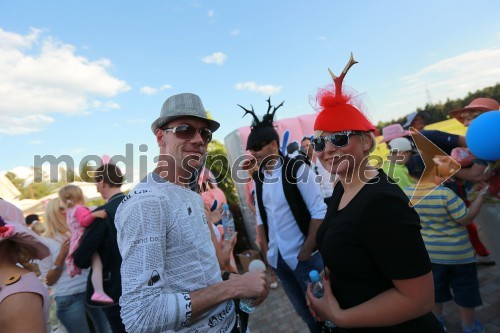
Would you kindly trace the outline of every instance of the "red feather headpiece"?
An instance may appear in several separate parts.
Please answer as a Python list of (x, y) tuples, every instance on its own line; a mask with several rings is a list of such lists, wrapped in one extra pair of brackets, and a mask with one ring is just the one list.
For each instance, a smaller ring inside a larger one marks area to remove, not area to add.
[(353, 103), (362, 104), (354, 98), (354, 94), (347, 93), (343, 88), (342, 83), (345, 76), (350, 67), (358, 62), (354, 60), (352, 52), (350, 60), (342, 73), (338, 78), (330, 69), (328, 69), (334, 82), (334, 85), (329, 85), (324, 88), (320, 88), (316, 96), (316, 108), (319, 112), (314, 125), (314, 130), (320, 130), (330, 132), (339, 132), (351, 130), (358, 131), (376, 131), (375, 127), (360, 110), (360, 107), (356, 107)]

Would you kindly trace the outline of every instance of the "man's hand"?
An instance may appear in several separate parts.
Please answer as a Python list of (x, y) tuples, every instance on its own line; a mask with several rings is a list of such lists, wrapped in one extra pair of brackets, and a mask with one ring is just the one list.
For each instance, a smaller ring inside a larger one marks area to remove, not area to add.
[(237, 238), (237, 232), (235, 232), (233, 236), (228, 240), (223, 239), (221, 243), (221, 254), (223, 262), (226, 265), (230, 263), (231, 255), (235, 246)]
[(301, 261), (306, 261), (310, 259), (311, 259), (311, 255), (313, 251), (314, 246), (308, 244), (308, 242), (304, 242), (303, 246), (301, 248), (297, 257), (298, 260)]
[(254, 305), (256, 306), (260, 304), (265, 300), (268, 295), (270, 288), (269, 281), (267, 275), (264, 270), (257, 270), (259, 271), (249, 272), (242, 275), (235, 275), (231, 277), (230, 282), (237, 284), (238, 292), (238, 298), (242, 299), (247, 298), (255, 298)]

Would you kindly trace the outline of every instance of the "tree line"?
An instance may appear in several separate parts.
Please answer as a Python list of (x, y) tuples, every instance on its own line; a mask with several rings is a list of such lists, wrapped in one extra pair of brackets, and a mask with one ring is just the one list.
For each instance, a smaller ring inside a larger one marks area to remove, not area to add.
[[(436, 103), (426, 104), (424, 108), (418, 108), (414, 111), (425, 111), (429, 113), (430, 117), (428, 124), (439, 122), (450, 118), (448, 112), (452, 110), (462, 108), (469, 104), (474, 98), (485, 97), (500, 101), (500, 82), (498, 84), (478, 90), (474, 92), (470, 92), (466, 97), (452, 100), (448, 99), (443, 104), (442, 102)], [(403, 125), (406, 121), (406, 114), (405, 116), (385, 122), (380, 121), (377, 125), (380, 132), (384, 126), (392, 124), (399, 123)]]

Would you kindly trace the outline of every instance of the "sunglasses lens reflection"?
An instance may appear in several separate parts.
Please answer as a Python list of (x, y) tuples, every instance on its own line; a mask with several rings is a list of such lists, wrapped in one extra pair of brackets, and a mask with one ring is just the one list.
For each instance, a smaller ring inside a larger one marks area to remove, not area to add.
[(325, 141), (323, 137), (319, 137), (312, 140), (312, 145), (315, 152), (320, 152), (324, 150), (325, 148)]
[(336, 147), (342, 147), (346, 146), (349, 142), (349, 135), (347, 134), (336, 134), (338, 135), (333, 135), (329, 137), (329, 141)]
[[(178, 138), (185, 140), (189, 140), (193, 139), (196, 135), (197, 130), (198, 131), (195, 127), (188, 125), (181, 125), (177, 127), (176, 126), (175, 134), (176, 134)], [(212, 138), (212, 134), (210, 130), (206, 128), (203, 128), (199, 130), (201, 138), (205, 143), (209, 143), (210, 142)]]
[(324, 150), (326, 146), (326, 141), (329, 141), (333, 146), (337, 148), (341, 148), (347, 146), (349, 143), (349, 135), (352, 133), (347, 133), (345, 134), (332, 134), (327, 136), (315, 138), (312, 141), (313, 148), (315, 152), (320, 152)]

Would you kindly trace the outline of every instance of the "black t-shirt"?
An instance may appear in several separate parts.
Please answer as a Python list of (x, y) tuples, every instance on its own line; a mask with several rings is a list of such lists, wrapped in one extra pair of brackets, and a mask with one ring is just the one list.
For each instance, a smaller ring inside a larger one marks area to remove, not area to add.
[[(344, 190), (340, 182), (336, 185), (324, 220), (317, 234), (317, 243), (325, 265), (330, 270), (330, 279), (333, 292), (342, 308), (347, 309), (365, 302), (386, 290), (393, 288), (392, 279), (406, 279), (421, 276), (431, 271), (430, 261), (420, 233), (420, 219), (415, 210), (408, 205), (409, 199), (397, 185), (388, 181), (388, 177), (381, 169), (379, 175), (367, 183), (356, 195), (346, 207), (338, 211), (338, 206)], [(443, 332), (432, 312), (416, 319), (392, 327), (351, 329), (346, 332)]]

